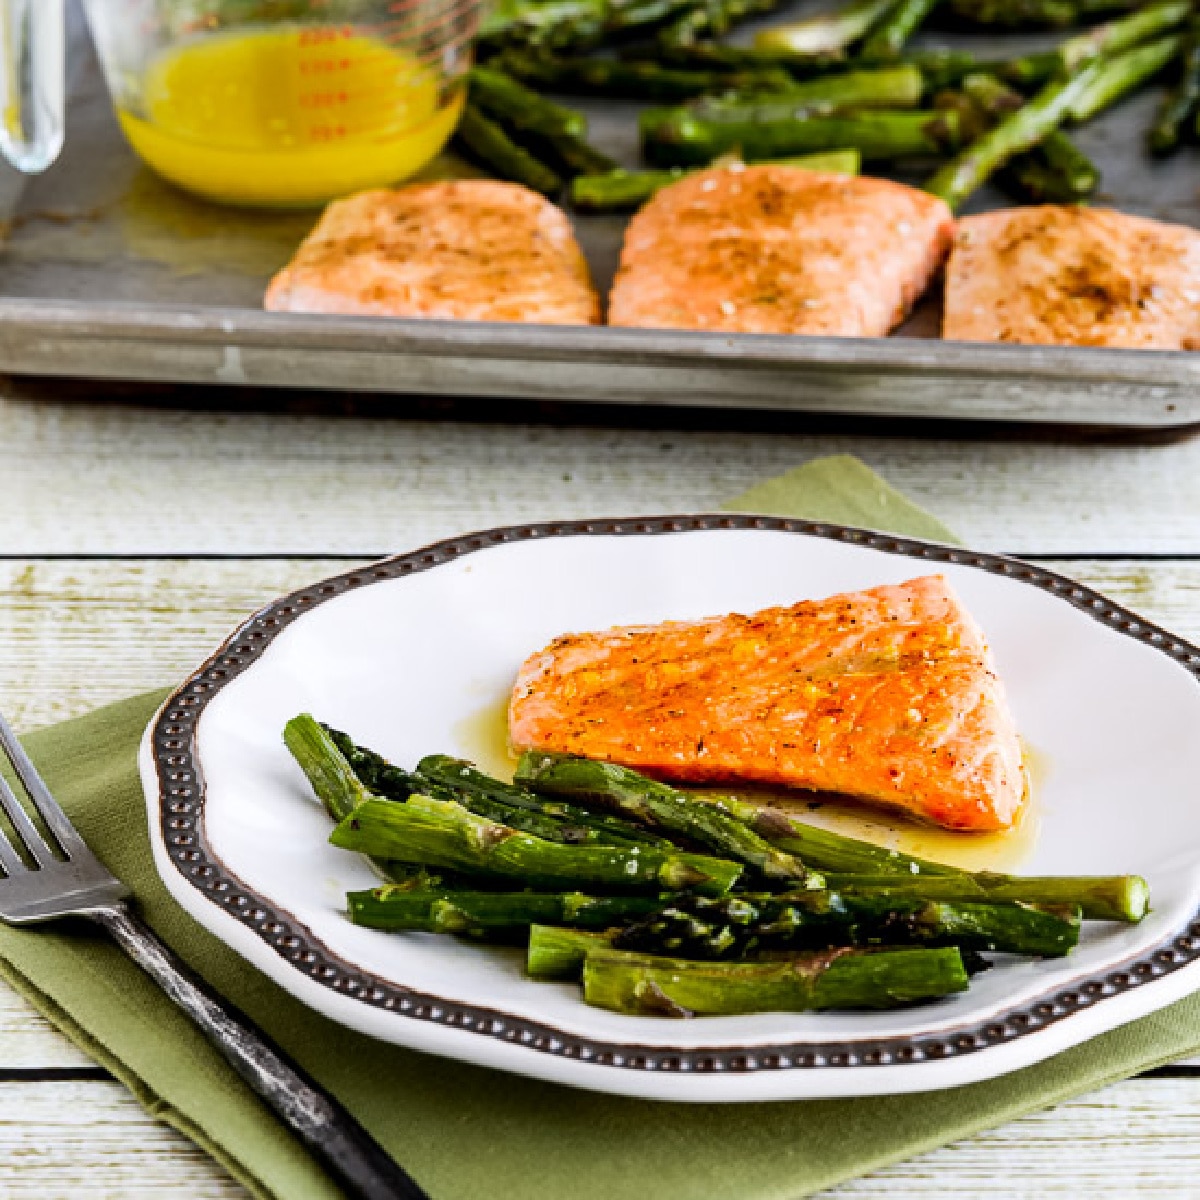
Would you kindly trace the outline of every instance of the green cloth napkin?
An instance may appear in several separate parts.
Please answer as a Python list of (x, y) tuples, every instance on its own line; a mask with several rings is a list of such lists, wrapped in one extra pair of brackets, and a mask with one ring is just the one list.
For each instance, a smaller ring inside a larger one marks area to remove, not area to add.
[[(294, 1001), (194, 923), (168, 896), (152, 867), (136, 759), (139, 736), (164, 695), (157, 693), (126, 701), (29, 736), (29, 750), (84, 837), (135, 893), (149, 924), (200, 974), (244, 1011), (344, 1102), (437, 1200), (614, 1200), (651, 1195), (660, 1200), (790, 1200), (1200, 1049), (1200, 995), (1040, 1064), (996, 1080), (944, 1092), (881, 1098), (742, 1105), (682, 1105), (624, 1099), (570, 1089), (421, 1055), (349, 1032)], [(0, 926), (0, 973), (81, 1047), (121, 1079), (151, 1113), (192, 1137), (259, 1196), (293, 1200), (337, 1197), (336, 1188), (141, 972), (104, 938), (60, 930), (24, 931)], [(854, 459), (811, 463), (735, 503), (767, 493), (776, 512), (834, 518), (944, 539), (943, 528), (892, 492)]]

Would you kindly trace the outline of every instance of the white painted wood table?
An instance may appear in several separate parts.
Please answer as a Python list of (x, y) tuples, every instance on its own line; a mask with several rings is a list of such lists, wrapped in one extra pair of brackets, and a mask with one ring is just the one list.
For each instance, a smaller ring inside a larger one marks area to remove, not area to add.
[[(1200, 440), (1153, 446), (1045, 441), (1003, 436), (927, 437), (769, 429), (678, 428), (679, 415), (660, 418), (667, 428), (495, 423), (449, 420), (238, 411), (239, 396), (225, 398), (229, 409), (106, 405), (114, 389), (73, 387), (68, 402), (54, 389), (6, 384), (0, 407), (0, 704), (24, 730), (181, 677), (245, 612), (285, 590), (347, 565), (458, 532), (514, 521), (710, 509), (753, 483), (819, 454), (853, 451), (980, 548), (1019, 553), (1074, 575), (1190, 638), (1200, 638)], [(1200, 1195), (1200, 1070), (1183, 1066), (1120, 1084), (838, 1188), (837, 1196), (1140, 1197)], [(13, 995), (0, 991), (0, 1197), (45, 1199), (85, 1194), (120, 1199), (168, 1194), (231, 1198), (243, 1191), (180, 1136), (153, 1124), (130, 1097)]]

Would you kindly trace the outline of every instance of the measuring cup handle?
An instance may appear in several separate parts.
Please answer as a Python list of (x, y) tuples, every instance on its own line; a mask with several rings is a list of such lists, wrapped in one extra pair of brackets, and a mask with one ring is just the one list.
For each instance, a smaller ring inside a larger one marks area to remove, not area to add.
[(65, 27), (64, 0), (0, 0), (0, 151), (11, 164), (29, 175), (43, 171), (55, 161), (63, 145), (65, 102)]

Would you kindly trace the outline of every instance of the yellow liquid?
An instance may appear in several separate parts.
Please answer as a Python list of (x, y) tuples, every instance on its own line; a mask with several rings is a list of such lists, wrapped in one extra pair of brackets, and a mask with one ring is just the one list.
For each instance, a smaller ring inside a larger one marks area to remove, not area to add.
[(462, 88), (442, 96), (437, 71), (404, 52), (334, 26), (306, 26), (211, 36), (168, 52), (146, 69), (139, 111), (118, 107), (119, 122), (134, 149), (153, 169), (173, 183), (208, 198), (238, 205), (314, 205), (356, 190), (393, 183), (415, 173), (436, 155), (455, 128), (463, 100)]
[[(912, 821), (898, 813), (893, 814), (839, 798), (763, 789), (693, 788), (698, 794), (735, 795), (761, 806), (777, 807), (817, 826), (915, 856), (970, 870), (1015, 871), (1036, 847), (1040, 826), (1037, 801), (1038, 790), (1050, 767), (1044, 755), (1026, 746), (1025, 767), (1030, 794), (1019, 823), (1007, 831), (990, 834), (957, 833)], [(509, 744), (507, 719), (508, 697), (468, 715), (454, 727), (456, 749), (486, 773), (510, 781), (517, 762)]]

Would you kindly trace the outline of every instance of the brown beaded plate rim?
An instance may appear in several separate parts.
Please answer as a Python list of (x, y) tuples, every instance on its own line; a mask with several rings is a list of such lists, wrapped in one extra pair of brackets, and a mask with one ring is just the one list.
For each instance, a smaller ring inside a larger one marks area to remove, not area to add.
[(894, 1066), (941, 1062), (979, 1052), (1027, 1036), (1200, 960), (1200, 912), (1182, 929), (1134, 959), (1041, 996), (978, 1024), (967, 1024), (934, 1034), (821, 1042), (792, 1041), (761, 1045), (687, 1048), (606, 1041), (569, 1033), (538, 1021), (418, 991), (366, 971), (341, 958), (295, 918), (254, 893), (211, 849), (204, 832), (205, 789), (195, 740), (199, 719), (211, 699), (259, 659), (278, 633), (318, 605), (359, 588), (416, 574), (484, 549), (510, 543), (578, 536), (639, 536), (727, 530), (774, 531), (834, 541), (935, 563), (969, 567), (1018, 580), (1057, 596), (1107, 627), (1162, 652), (1200, 681), (1200, 650), (1083, 584), (1019, 559), (830, 523), (752, 515), (704, 514), (522, 524), (459, 536), (339, 574), (283, 596), (251, 616), (168, 698), (153, 724), (150, 742), (158, 783), (159, 825), (166, 854), (183, 879), (257, 936), (284, 961), (312, 981), (375, 1008), (588, 1064), (662, 1073), (699, 1073)]

